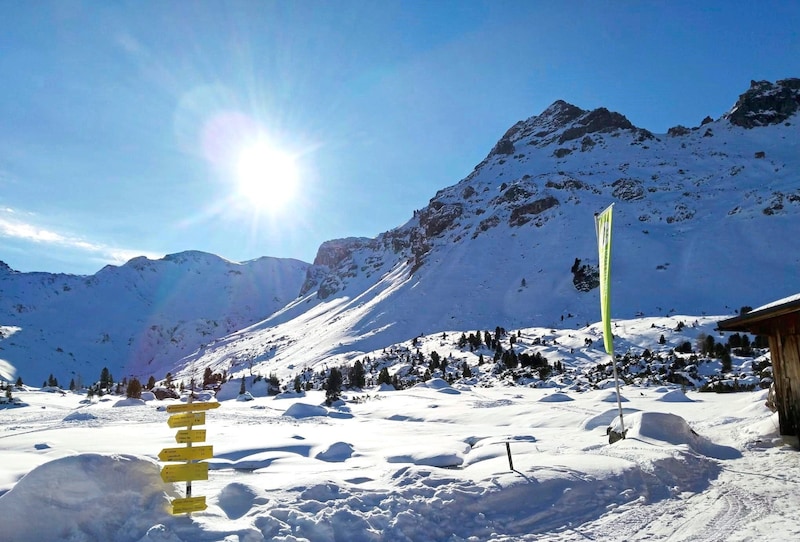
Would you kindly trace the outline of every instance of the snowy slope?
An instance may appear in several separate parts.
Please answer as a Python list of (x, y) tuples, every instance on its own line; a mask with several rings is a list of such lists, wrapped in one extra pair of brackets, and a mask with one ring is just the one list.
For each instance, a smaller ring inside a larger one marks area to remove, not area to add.
[(292, 300), (302, 284), (308, 264), (299, 261), (263, 258), (239, 264), (202, 252), (184, 252), (156, 260), (139, 257), (119, 267), (108, 266), (91, 276), (14, 272), (6, 266), (0, 267), (0, 323), (6, 331), (0, 334), (0, 356), (13, 366), (26, 383), (38, 385), (52, 373), (65, 388), (73, 378), (78, 386), (96, 381), (103, 367), (107, 367), (118, 381), (131, 375), (146, 379), (151, 375), (160, 379), (173, 367), (174, 361), (195, 351), (203, 344), (262, 319)]

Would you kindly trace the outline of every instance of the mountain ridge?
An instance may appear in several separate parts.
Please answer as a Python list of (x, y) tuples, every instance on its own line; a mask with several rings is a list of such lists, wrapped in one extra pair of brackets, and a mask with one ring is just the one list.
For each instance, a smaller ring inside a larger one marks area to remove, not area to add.
[(21, 273), (10, 270), (0, 275), (0, 324), (20, 329), (11, 338), (0, 343), (0, 356), (13, 362), (21, 376), (46, 378), (49, 372), (80, 381), (94, 381), (102, 367), (107, 367), (117, 376), (160, 374), (170, 370), (174, 361), (195, 351), (203, 343), (251, 324), (272, 313), (296, 296), (308, 263), (265, 257), (239, 264), (201, 251), (184, 251), (154, 261), (144, 257), (134, 258), (121, 266), (108, 265), (91, 276), (42, 273)]

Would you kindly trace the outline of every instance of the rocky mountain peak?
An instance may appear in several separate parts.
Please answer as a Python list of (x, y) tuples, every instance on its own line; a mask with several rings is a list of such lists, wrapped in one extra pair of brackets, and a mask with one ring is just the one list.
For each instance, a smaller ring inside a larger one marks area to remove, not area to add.
[(800, 107), (800, 78), (779, 79), (775, 84), (769, 81), (751, 81), (750, 88), (740, 96), (735, 105), (725, 116), (734, 125), (746, 128), (751, 128), (782, 123), (797, 112)]

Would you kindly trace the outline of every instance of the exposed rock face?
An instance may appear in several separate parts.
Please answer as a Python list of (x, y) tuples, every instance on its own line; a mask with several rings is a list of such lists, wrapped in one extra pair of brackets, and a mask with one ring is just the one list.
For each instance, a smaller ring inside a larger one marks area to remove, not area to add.
[(625, 129), (632, 130), (636, 128), (625, 116), (615, 112), (611, 112), (605, 108), (599, 108), (590, 112), (575, 122), (575, 126), (569, 128), (563, 132), (559, 139), (559, 144), (582, 137), (589, 133), (606, 132), (610, 132), (619, 129)]
[(738, 100), (726, 117), (732, 124), (746, 128), (776, 124), (783, 122), (800, 109), (800, 79), (796, 78), (778, 80), (775, 84), (768, 81), (751, 81), (751, 86)]
[(540, 115), (540, 117), (548, 117), (555, 126), (565, 126), (587, 112), (587, 111), (568, 103), (563, 100), (557, 100)]
[(612, 195), (620, 200), (631, 201), (641, 199), (644, 197), (644, 189), (643, 184), (639, 179), (621, 178), (612, 183), (613, 190)]
[(514, 153), (515, 149), (514, 144), (507, 138), (505, 137), (500, 139), (488, 156), (501, 155), (510, 155)]
[(455, 221), (463, 213), (463, 207), (461, 203), (453, 204), (447, 204), (437, 201), (432, 201), (429, 206), (422, 210), (419, 215), (419, 220), (420, 224), (425, 230), (426, 237), (434, 237), (439, 235), (452, 225)]
[(549, 196), (517, 207), (512, 210), (509, 222), (510, 226), (520, 226), (530, 221), (533, 216), (538, 215), (547, 210), (559, 204), (558, 200), (554, 196)]
[(595, 266), (587, 264), (581, 265), (581, 260), (576, 258), (571, 269), (573, 276), (573, 284), (578, 291), (585, 292), (591, 291), (593, 289), (599, 287), (600, 283), (599, 278), (599, 269)]
[(690, 129), (681, 125), (677, 125), (668, 129), (667, 135), (671, 137), (678, 137), (686, 135), (692, 132)]
[(351, 255), (353, 251), (370, 243), (372, 240), (365, 238), (346, 238), (327, 241), (321, 244), (314, 261), (314, 265), (323, 265), (331, 268), (335, 267)]

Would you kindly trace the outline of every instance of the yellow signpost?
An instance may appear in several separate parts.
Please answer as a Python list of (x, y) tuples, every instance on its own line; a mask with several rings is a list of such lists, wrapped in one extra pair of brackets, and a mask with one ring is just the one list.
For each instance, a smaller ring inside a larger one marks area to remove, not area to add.
[(168, 419), (168, 424), (170, 428), (185, 427), (195, 425), (205, 425), (205, 412), (199, 412), (197, 413), (187, 413), (171, 415)]
[(205, 496), (197, 496), (199, 497), (177, 498), (172, 501), (172, 514), (190, 513), (196, 511), (204, 511), (207, 507), (205, 500)]
[(178, 444), (186, 444), (186, 447), (164, 448), (158, 455), (159, 460), (169, 462), (186, 462), (182, 463), (165, 465), (161, 471), (162, 480), (167, 483), (186, 481), (186, 497), (174, 499), (172, 503), (172, 514), (178, 514), (189, 513), (206, 509), (205, 496), (191, 496), (191, 481), (208, 479), (208, 463), (199, 460), (213, 458), (213, 449), (212, 445), (198, 446), (191, 446), (196, 442), (205, 442), (206, 436), (206, 430), (195, 430), (192, 426), (205, 424), (205, 411), (217, 408), (221, 405), (217, 402), (199, 402), (195, 403), (190, 401), (186, 403), (167, 406), (166, 411), (173, 414), (168, 418), (167, 422), (170, 428), (186, 427), (177, 431), (175, 439)]
[(215, 402), (199, 402), (195, 403), (191, 403), (175, 404), (166, 406), (166, 411), (170, 413), (181, 412), (191, 412), (215, 409), (219, 407), (221, 403)]
[(183, 444), (188, 443), (192, 443), (205, 442), (206, 438), (206, 429), (198, 430), (194, 430), (184, 429), (182, 430), (178, 430), (175, 436), (175, 442)]
[(167, 465), (162, 468), (161, 473), (162, 480), (166, 483), (183, 481), (190, 482), (194, 480), (208, 480), (208, 463), (202, 462), (196, 462), (197, 463), (173, 464)]
[(208, 459), (213, 457), (213, 447), (209, 445), (207, 446), (171, 448), (165, 448), (159, 453), (158, 457), (160, 461), (184, 461)]

